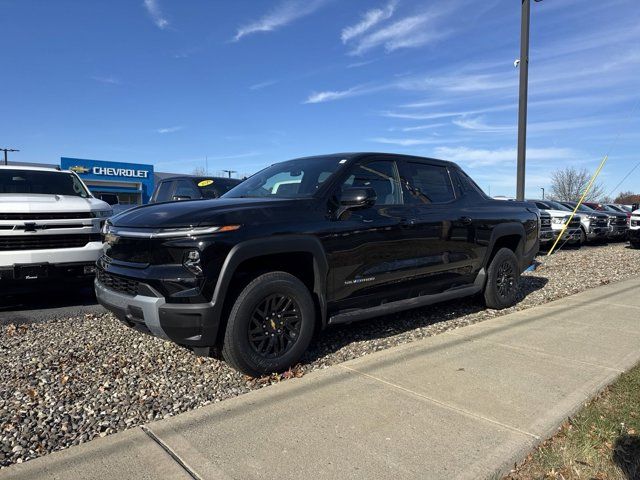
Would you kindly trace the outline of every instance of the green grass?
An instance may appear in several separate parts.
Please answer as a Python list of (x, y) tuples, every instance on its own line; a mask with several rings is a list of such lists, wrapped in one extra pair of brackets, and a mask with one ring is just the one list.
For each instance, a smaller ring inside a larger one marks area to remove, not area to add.
[(542, 479), (589, 480), (640, 480), (640, 364), (620, 377), (616, 382), (587, 404), (572, 418), (567, 421), (556, 435), (542, 444), (530, 454), (524, 463), (504, 478), (508, 480)]

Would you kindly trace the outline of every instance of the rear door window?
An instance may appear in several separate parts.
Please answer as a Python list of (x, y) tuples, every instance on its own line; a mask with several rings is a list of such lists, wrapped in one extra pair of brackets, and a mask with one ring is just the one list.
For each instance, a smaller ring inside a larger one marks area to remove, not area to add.
[(417, 162), (405, 162), (403, 169), (403, 178), (404, 184), (409, 193), (408, 197), (411, 203), (424, 204), (436, 204), (447, 203), (455, 200), (455, 195), (449, 173), (447, 167)]

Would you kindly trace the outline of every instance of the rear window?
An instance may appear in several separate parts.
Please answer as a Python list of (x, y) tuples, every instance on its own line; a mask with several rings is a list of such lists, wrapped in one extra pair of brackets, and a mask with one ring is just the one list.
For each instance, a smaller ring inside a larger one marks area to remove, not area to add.
[(47, 194), (77, 196), (84, 198), (90, 197), (89, 193), (75, 174), (67, 172), (45, 171), (10, 169), (0, 169), (0, 193), (17, 194)]
[(414, 162), (406, 162), (406, 186), (410, 193), (413, 201), (419, 203), (446, 203), (455, 199), (453, 188), (447, 168), (442, 166), (433, 165)]

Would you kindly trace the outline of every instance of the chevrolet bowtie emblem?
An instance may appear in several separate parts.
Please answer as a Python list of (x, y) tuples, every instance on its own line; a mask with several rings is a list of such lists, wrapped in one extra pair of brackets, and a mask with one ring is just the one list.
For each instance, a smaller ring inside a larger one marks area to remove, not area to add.
[(81, 174), (87, 173), (91, 170), (89, 168), (82, 166), (74, 166), (69, 168), (69, 170), (73, 171), (73, 172)]

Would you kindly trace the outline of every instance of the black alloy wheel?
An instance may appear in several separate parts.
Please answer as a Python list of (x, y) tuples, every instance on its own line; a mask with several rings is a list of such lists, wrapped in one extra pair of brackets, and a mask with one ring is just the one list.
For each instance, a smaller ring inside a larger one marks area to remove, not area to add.
[(292, 348), (299, 338), (302, 319), (299, 307), (293, 297), (285, 294), (277, 293), (269, 295), (257, 304), (252, 313), (248, 333), (249, 344), (256, 353), (266, 358), (276, 358), (282, 356)]
[(496, 284), (498, 294), (503, 298), (506, 299), (510, 298), (515, 287), (516, 278), (512, 263), (508, 260), (506, 260), (499, 265), (497, 273)]
[(223, 340), (222, 355), (229, 365), (243, 373), (256, 377), (286, 370), (298, 362), (308, 347), (314, 334), (316, 322), (316, 313), (313, 298), (307, 286), (296, 276), (286, 272), (275, 271), (259, 275), (245, 286), (236, 298), (229, 313)]
[(487, 278), (484, 293), (484, 300), (487, 307), (494, 309), (504, 309), (512, 306), (517, 302), (520, 279), (520, 271), (518, 259), (513, 251), (507, 248), (500, 248), (493, 257), (487, 269)]

